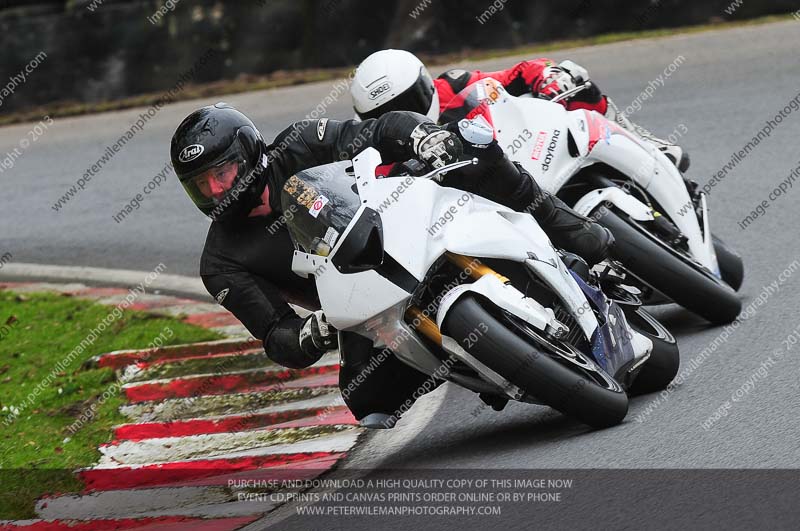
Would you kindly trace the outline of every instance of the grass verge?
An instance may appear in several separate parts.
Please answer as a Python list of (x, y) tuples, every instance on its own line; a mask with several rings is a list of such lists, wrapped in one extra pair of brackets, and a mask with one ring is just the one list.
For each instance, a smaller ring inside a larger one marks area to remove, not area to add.
[[(515, 55), (529, 55), (533, 57), (546, 52), (585, 46), (599, 45), (639, 39), (646, 39), (764, 24), (792, 19), (792, 14), (782, 15), (773, 15), (740, 21), (716, 21), (706, 24), (682, 27), (612, 33), (577, 39), (563, 40), (511, 48), (481, 51), (469, 50), (457, 53), (434, 55), (420, 54), (420, 58), (429, 66), (448, 64), (453, 62), (482, 60)], [(218, 96), (343, 78), (353, 70), (353, 66), (331, 69), (317, 69), (290, 71), (279, 71), (266, 75), (242, 75), (232, 80), (224, 80), (203, 84), (187, 85), (172, 101), (180, 101)], [(153, 105), (162, 97), (164, 93), (149, 93), (116, 100), (90, 103), (73, 102), (57, 102), (0, 116), (0, 126), (9, 124), (41, 120), (46, 115), (52, 118), (103, 112)]]
[[(80, 491), (83, 485), (71, 474), (74, 469), (91, 465), (99, 459), (98, 445), (111, 440), (111, 427), (126, 420), (117, 410), (124, 401), (119, 395), (113, 371), (109, 369), (81, 370), (81, 364), (92, 356), (114, 350), (145, 347), (160, 335), (166, 345), (218, 339), (219, 334), (172, 319), (135, 311), (125, 311), (78, 356), (61, 371), (53, 373), (59, 363), (110, 313), (111, 307), (72, 297), (52, 294), (19, 294), (0, 290), (0, 435), (0, 520), (34, 518), (34, 501), (43, 494)], [(52, 372), (54, 377), (31, 401), (28, 397)], [(75, 424), (82, 416), (88, 420), (84, 423)]]

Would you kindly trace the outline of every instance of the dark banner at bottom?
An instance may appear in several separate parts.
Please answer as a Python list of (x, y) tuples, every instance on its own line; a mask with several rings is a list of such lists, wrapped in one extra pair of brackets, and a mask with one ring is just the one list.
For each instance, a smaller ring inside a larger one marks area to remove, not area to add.
[[(241, 529), (343, 529), (452, 530), (509, 528), (514, 529), (592, 529), (613, 527), (623, 529), (739, 529), (767, 526), (771, 529), (796, 529), (800, 523), (800, 470), (648, 470), (585, 470), (563, 469), (527, 470), (346, 470), (332, 471), (264, 469), (252, 470), (195, 469), (151, 470), (139, 486), (86, 486), (83, 495), (97, 503), (105, 492), (125, 490), (129, 496), (109, 497), (106, 505), (95, 503), (96, 514), (87, 514), (72, 500), (78, 519), (145, 518), (151, 512), (147, 504), (157, 500), (160, 514), (170, 514), (169, 499), (174, 496), (176, 505), (170, 508), (177, 514), (197, 514), (196, 508), (178, 506), (186, 497), (182, 489), (206, 489), (215, 493), (214, 508), (217, 515), (259, 515), (257, 519)], [(4, 470), (0, 472), (1, 500), (11, 501), (18, 494), (13, 491), (47, 474), (65, 474), (61, 471)], [(137, 490), (147, 489), (140, 508), (131, 503)]]
[(545, 470), (387, 470), (368, 472), (341, 472), (307, 482), (305, 491), (301, 485), (284, 485), (285, 491), (274, 491), (271, 496), (284, 497), (290, 502), (274, 515), (277, 527), (289, 529), (449, 529), (462, 531), (466, 529), (495, 529), (501, 526), (513, 529), (592, 529), (612, 527), (626, 529), (728, 528), (736, 529), (767, 525), (772, 529), (796, 529), (800, 523), (800, 470), (587, 470), (549, 469)]

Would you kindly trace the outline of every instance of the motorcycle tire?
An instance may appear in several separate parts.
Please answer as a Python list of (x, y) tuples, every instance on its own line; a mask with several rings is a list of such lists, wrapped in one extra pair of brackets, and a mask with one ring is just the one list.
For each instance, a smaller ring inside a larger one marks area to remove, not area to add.
[(742, 305), (735, 291), (723, 281), (668, 247), (634, 220), (617, 214), (608, 209), (602, 209), (595, 219), (611, 231), (615, 239), (612, 255), (623, 264), (629, 272), (665, 295), (675, 302), (714, 324), (725, 324), (734, 321), (741, 310)]
[[(621, 385), (591, 360), (576, 349), (572, 348), (572, 354), (577, 354), (583, 367), (558, 354), (558, 349), (566, 349), (567, 344), (556, 345), (552, 343), (548, 346), (532, 339), (521, 330), (520, 325), (501, 310), (482, 297), (467, 293), (461, 296), (448, 311), (442, 326), (443, 333), (455, 339), (469, 354), (538, 401), (551, 407), (570, 417), (594, 428), (603, 428), (619, 424), (626, 416), (628, 409), (628, 397)], [(492, 307), (493, 312), (488, 311), (484, 306)]]

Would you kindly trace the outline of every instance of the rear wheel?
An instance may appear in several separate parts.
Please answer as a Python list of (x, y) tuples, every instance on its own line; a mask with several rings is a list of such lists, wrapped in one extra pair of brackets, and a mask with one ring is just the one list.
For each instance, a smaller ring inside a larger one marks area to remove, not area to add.
[(669, 248), (648, 231), (626, 216), (622, 217), (604, 208), (598, 215), (597, 221), (611, 230), (616, 240), (613, 253), (632, 274), (684, 307), (715, 324), (724, 324), (733, 321), (741, 310), (741, 302), (733, 289), (700, 266), (681, 256), (674, 250)]
[[(618, 424), (624, 419), (628, 409), (628, 398), (621, 385), (571, 344), (547, 338), (513, 316), (498, 309), (482, 298), (468, 293), (459, 298), (448, 311), (442, 327), (443, 333), (455, 339), (469, 354), (513, 384), (543, 403), (594, 428), (602, 428)], [(480, 302), (493, 309), (488, 311)]]
[(636, 395), (650, 393), (665, 389), (677, 374), (680, 365), (679, 350), (676, 339), (659, 321), (642, 308), (637, 308), (633, 310), (626, 309), (625, 313), (627, 321), (631, 328), (649, 338), (653, 344), (653, 349), (650, 356), (639, 371), (628, 390), (630, 395)]

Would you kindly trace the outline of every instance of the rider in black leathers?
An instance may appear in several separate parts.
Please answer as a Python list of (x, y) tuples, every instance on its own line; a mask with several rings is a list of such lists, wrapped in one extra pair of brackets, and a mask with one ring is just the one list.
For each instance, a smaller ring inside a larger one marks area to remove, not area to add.
[[(340, 373), (340, 388), (345, 389), (377, 353), (370, 343), (353, 334), (343, 333), (338, 335), (319, 309), (313, 278), (303, 279), (290, 270), (294, 246), (281, 216), (280, 193), (286, 180), (300, 170), (340, 160), (348, 160), (367, 147), (378, 148), (384, 161), (398, 162), (416, 159), (434, 168), (457, 160), (463, 153), (480, 158), (480, 164), (448, 174), (444, 183), (484, 196), (518, 210), (529, 209), (557, 246), (581, 254), (592, 263), (603, 259), (612, 238), (606, 230), (575, 213), (558, 200), (540, 190), (530, 176), (507, 159), (494, 141), (482, 146), (464, 138), (457, 126), (439, 127), (420, 114), (393, 111), (379, 118), (361, 121), (307, 120), (290, 125), (267, 146), (251, 121), (229, 105), (220, 103), (193, 111), (178, 127), (171, 142), (171, 160), (184, 188), (202, 212), (212, 218), (200, 265), (200, 275), (210, 294), (241, 321), (253, 335), (261, 340), (270, 359), (289, 368), (307, 368), (325, 353), (338, 347), (337, 337), (346, 343)], [(374, 421), (395, 415), (398, 409), (428, 377), (391, 356), (372, 368), (369, 377), (344, 397), (355, 417), (370, 427), (391, 427)], [(289, 301), (313, 311), (310, 316), (301, 319), (290, 307)]]

